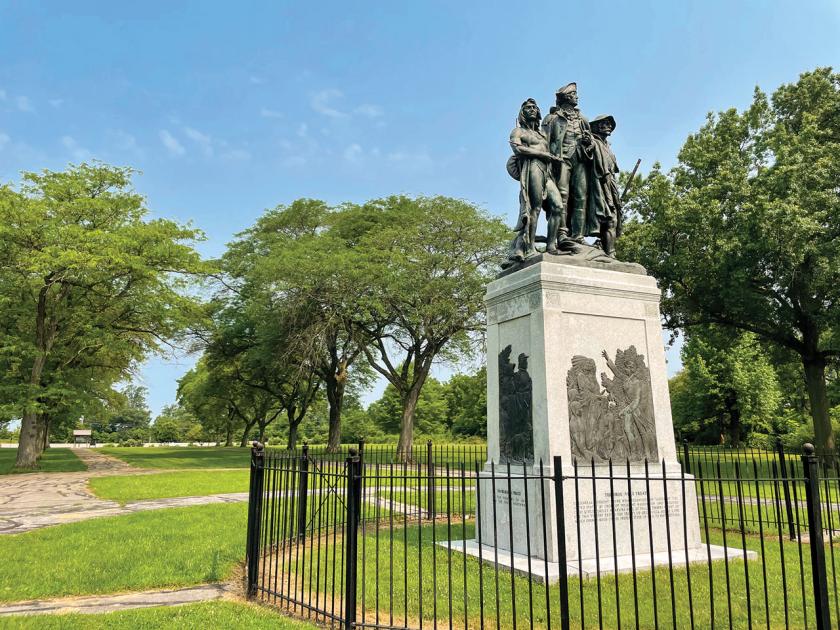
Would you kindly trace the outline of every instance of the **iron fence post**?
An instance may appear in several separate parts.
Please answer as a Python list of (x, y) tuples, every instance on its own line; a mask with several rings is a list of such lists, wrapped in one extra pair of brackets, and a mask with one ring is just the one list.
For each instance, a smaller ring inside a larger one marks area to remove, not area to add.
[(683, 467), (687, 474), (691, 474), (691, 466), (689, 458), (689, 449), (688, 440), (684, 439), (682, 442), (683, 446)]
[(786, 508), (786, 514), (788, 523), (789, 537), (792, 541), (796, 539), (795, 530), (795, 525), (791, 495), (785, 455), (784, 448), (781, 438), (777, 437), (776, 442), (776, 454), (779, 459), (781, 475)]
[(307, 516), (308, 482), (309, 454), (309, 446), (305, 441), (302, 447), (299, 468), (297, 529), (299, 541), (303, 542), (305, 540)]
[(251, 458), (247, 530), (246, 541), (247, 575), (247, 597), (251, 598), (256, 594), (258, 582), (258, 574), (260, 546), (263, 494), (265, 465), (263, 444), (256, 441), (252, 445)]
[(566, 545), (565, 516), (563, 490), (562, 457), (554, 456), (553, 461), (555, 492), (555, 510), (557, 530), (558, 559), (559, 571), (559, 589), (561, 625), (561, 630), (569, 630), (570, 624)]
[(351, 448), (346, 462), (347, 474), (347, 491), (346, 554), (345, 573), (344, 612), (343, 627), (347, 630), (354, 628), (356, 624), (356, 616), (358, 545), (358, 526), (361, 501), (361, 462), (356, 449)]
[(816, 456), (814, 446), (808, 443), (804, 445), (802, 458), (805, 474), (805, 491), (806, 497), (813, 585), (814, 591), (814, 608), (817, 630), (827, 630), (831, 627), (828, 603), (828, 587), (821, 517), (820, 488), (819, 481), (819, 458)]
[(434, 479), (435, 473), (433, 451), (433, 444), (430, 438), (427, 442), (427, 518), (432, 520), (436, 517), (435, 500), (434, 492), (435, 490), (435, 481)]

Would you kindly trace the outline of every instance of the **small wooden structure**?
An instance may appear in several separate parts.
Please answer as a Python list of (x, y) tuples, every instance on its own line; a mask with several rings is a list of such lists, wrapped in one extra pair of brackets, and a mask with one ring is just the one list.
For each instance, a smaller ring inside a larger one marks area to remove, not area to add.
[(77, 429), (73, 431), (74, 444), (78, 445), (92, 445), (92, 430), (88, 429)]

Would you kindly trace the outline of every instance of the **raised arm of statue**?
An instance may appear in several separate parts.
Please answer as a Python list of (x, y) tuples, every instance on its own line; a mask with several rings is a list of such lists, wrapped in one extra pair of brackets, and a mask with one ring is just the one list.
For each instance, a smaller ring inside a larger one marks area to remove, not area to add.
[(617, 373), (617, 368), (610, 358), (606, 350), (602, 350), (602, 357), (606, 360), (608, 368), (609, 368), (615, 376)]

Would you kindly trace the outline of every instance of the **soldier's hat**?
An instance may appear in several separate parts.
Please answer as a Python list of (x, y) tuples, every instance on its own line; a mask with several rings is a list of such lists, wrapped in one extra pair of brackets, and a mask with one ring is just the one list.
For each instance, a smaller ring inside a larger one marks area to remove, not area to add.
[(566, 94), (573, 91), (577, 91), (577, 86), (576, 82), (571, 82), (565, 86), (560, 88), (556, 91), (556, 95)]
[(518, 360), (520, 361), (523, 359), (528, 359), (529, 357), (530, 356), (523, 352), (518, 355)]
[(613, 129), (617, 128), (616, 127), (616, 121), (612, 115), (605, 114), (601, 114), (596, 117), (590, 121), (590, 126), (594, 126), (603, 121), (609, 121), (612, 125)]

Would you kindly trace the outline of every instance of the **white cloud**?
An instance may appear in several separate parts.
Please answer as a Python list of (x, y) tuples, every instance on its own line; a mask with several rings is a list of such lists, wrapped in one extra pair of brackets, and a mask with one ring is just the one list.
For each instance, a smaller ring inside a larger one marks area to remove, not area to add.
[(60, 108), (63, 104), (64, 100), (60, 98), (55, 98), (57, 99), (51, 99), (48, 101), (50, 105), (54, 108)]
[(11, 141), (10, 137), (6, 134), (2, 132), (0, 132), (0, 151)]
[(305, 138), (308, 134), (308, 125), (305, 123), (301, 123), (298, 128), (297, 133), (298, 137)]
[(33, 112), (34, 110), (27, 96), (16, 96), (15, 100), (17, 107), (21, 112)]
[(7, 98), (7, 94), (5, 90), (1, 89), (0, 90), (0, 101), (5, 101)]
[(199, 146), (206, 157), (210, 157), (214, 154), (213, 141), (211, 137), (191, 127), (184, 127), (183, 131), (185, 135)]
[(161, 130), (159, 134), (161, 141), (170, 154), (174, 156), (179, 156), (184, 155), (186, 151), (182, 144), (167, 130)]
[(360, 159), (362, 155), (363, 151), (359, 144), (354, 143), (346, 147), (343, 153), (344, 159), (352, 163), (357, 163)]
[(327, 89), (316, 93), (312, 97), (310, 102), (312, 109), (318, 113), (331, 118), (345, 118), (347, 114), (335, 108), (334, 103), (337, 100), (343, 98), (343, 94), (340, 90), (334, 89)]
[(82, 162), (89, 160), (91, 157), (90, 151), (83, 147), (71, 136), (67, 135), (61, 137), (62, 144), (72, 155), (75, 160)]
[(282, 112), (264, 107), (260, 109), (260, 116), (266, 118), (281, 118), (285, 115)]
[(354, 109), (354, 113), (371, 118), (377, 118), (383, 116), (383, 109), (379, 106), (371, 104), (362, 104)]
[(251, 75), (249, 78), (250, 83), (254, 84), (255, 85), (260, 85), (266, 83), (265, 79), (259, 76), (255, 75)]

